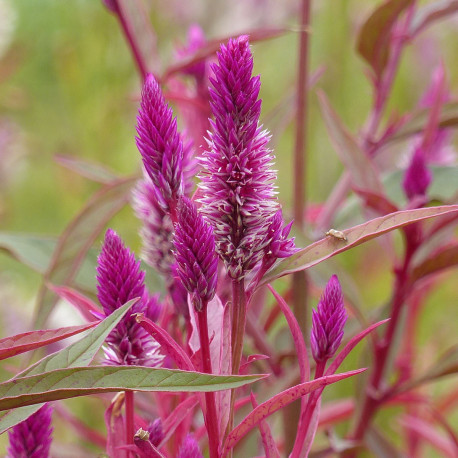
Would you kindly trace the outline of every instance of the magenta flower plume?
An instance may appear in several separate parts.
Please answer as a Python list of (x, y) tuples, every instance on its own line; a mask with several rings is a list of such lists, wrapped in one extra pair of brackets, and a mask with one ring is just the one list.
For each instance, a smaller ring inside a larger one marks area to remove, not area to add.
[(35, 413), (25, 420), (13, 427), (9, 432), (9, 439), (10, 445), (8, 449), (8, 458), (48, 458), (52, 439), (52, 409), (49, 404), (45, 404)]
[(420, 146), (416, 150), (413, 156), (410, 164), (405, 173), (403, 183), (403, 188), (406, 195), (410, 200), (417, 196), (424, 196), (428, 187), (432, 180), (432, 175), (427, 166), (425, 156)]
[(158, 366), (164, 357), (159, 352), (159, 344), (151, 338), (147, 332), (130, 316), (134, 313), (143, 313), (149, 318), (153, 320), (157, 319), (160, 307), (157, 296), (150, 297), (144, 285), (144, 272), (140, 270), (140, 262), (136, 260), (134, 255), (123, 243), (121, 239), (113, 230), (109, 229), (106, 234), (101, 253), (98, 258), (97, 277), (97, 296), (106, 316), (130, 300), (138, 297), (142, 299), (134, 305), (131, 310), (110, 334), (105, 341), (107, 345), (104, 349), (107, 364), (116, 365), (129, 365)]
[[(184, 59), (194, 55), (198, 50), (204, 47), (207, 43), (203, 30), (199, 25), (193, 23), (188, 30), (186, 46), (177, 49), (177, 57)], [(183, 70), (183, 73), (194, 77), (198, 83), (204, 80), (206, 75), (206, 60), (203, 59), (191, 65), (190, 65)]]
[(182, 193), (182, 176), (183, 144), (177, 129), (177, 122), (173, 115), (171, 108), (167, 105), (159, 85), (152, 75), (148, 73), (143, 87), (141, 105), (137, 119), (137, 133), (136, 144), (142, 156), (144, 166), (155, 187), (156, 195), (159, 204), (166, 210), (171, 212), (173, 218), (178, 198)]
[(196, 310), (200, 311), (208, 301), (214, 297), (216, 289), (218, 260), (215, 245), (215, 241), (212, 228), (204, 219), (190, 199), (183, 197), (180, 201), (178, 211), (178, 222), (176, 226), (174, 241), (178, 275), (189, 293), (193, 304)]
[(198, 443), (192, 435), (188, 434), (184, 440), (180, 448), (178, 453), (177, 458), (204, 458), (200, 450)]
[(265, 256), (262, 261), (266, 265), (272, 265), (275, 260), (279, 258), (287, 258), (299, 250), (295, 247), (294, 238), (288, 238), (291, 228), (293, 222), (292, 221), (284, 227), (284, 222), (281, 209), (274, 214), (274, 215), (271, 221), (268, 238), (270, 241), (265, 250)]
[(269, 222), (279, 207), (275, 195), (274, 181), (275, 173), (271, 169), (273, 157), (267, 148), (268, 136), (259, 125), (261, 102), (258, 98), (260, 87), (260, 80), (258, 76), (252, 77), (253, 61), (247, 37), (242, 36), (228, 42), (227, 46), (222, 45), (218, 57), (218, 63), (212, 66), (214, 77), (210, 78), (212, 88), (210, 88), (211, 106), (215, 119), (211, 121), (211, 130), (208, 142), (209, 148), (203, 155), (200, 187), (203, 195), (201, 199), (203, 212), (213, 226), (219, 254), (225, 262), (229, 275), (234, 279), (241, 279), (264, 257), (264, 250), (268, 243)]
[(156, 197), (154, 186), (149, 178), (145, 177), (143, 180), (139, 181), (133, 192), (133, 201), (132, 205), (136, 215), (142, 223), (140, 234), (142, 241), (142, 257), (149, 265), (164, 275), (170, 275), (171, 267), (174, 261), (172, 250), (173, 248), (173, 225), (169, 215), (159, 204)]
[(316, 362), (324, 361), (332, 357), (340, 345), (344, 334), (344, 328), (347, 318), (347, 314), (344, 305), (341, 287), (337, 276), (333, 275), (328, 282), (316, 310), (312, 310), (311, 348), (313, 357)]

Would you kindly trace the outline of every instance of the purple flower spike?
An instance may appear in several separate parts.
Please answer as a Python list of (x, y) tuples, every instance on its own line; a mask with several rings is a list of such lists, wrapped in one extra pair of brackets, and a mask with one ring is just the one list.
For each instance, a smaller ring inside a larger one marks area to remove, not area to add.
[(154, 319), (158, 316), (160, 307), (157, 296), (150, 297), (144, 285), (144, 273), (140, 269), (140, 262), (136, 260), (134, 255), (129, 249), (125, 247), (121, 239), (113, 230), (109, 229), (106, 234), (102, 250), (98, 258), (97, 277), (97, 296), (106, 316), (130, 300), (138, 297), (142, 299), (131, 308), (131, 313), (128, 313), (106, 339), (107, 346), (104, 348), (107, 365), (137, 365), (154, 367), (159, 365), (164, 357), (159, 354), (159, 344), (151, 338), (148, 333), (129, 315), (136, 313), (143, 313), (149, 318)]
[(177, 129), (177, 123), (176, 118), (172, 118), (173, 114), (171, 109), (166, 103), (159, 85), (152, 75), (148, 74), (143, 87), (141, 105), (137, 119), (137, 133), (136, 144), (142, 156), (145, 169), (154, 184), (158, 203), (166, 210), (171, 212), (173, 218), (178, 198), (182, 193), (182, 176), (183, 144)]
[(328, 282), (324, 292), (320, 300), (316, 311), (312, 310), (311, 350), (316, 363), (324, 361), (330, 358), (334, 355), (342, 340), (344, 333), (344, 328), (347, 318), (347, 314), (344, 305), (341, 287), (337, 276), (333, 275)]
[(147, 430), (149, 434), (149, 439), (152, 444), (156, 447), (160, 444), (164, 437), (162, 422), (160, 418), (157, 418), (157, 419), (151, 422), (148, 427)]
[(417, 148), (413, 156), (410, 164), (405, 173), (403, 184), (404, 191), (407, 197), (411, 200), (417, 196), (424, 196), (428, 187), (431, 183), (432, 177), (431, 171), (427, 167), (427, 166), (424, 154), (421, 148)]
[(200, 450), (198, 443), (192, 435), (188, 434), (184, 440), (182, 444), (178, 453), (177, 458), (204, 458)]
[(268, 136), (259, 125), (261, 102), (258, 98), (260, 87), (260, 80), (258, 76), (252, 77), (253, 61), (247, 37), (242, 36), (228, 42), (227, 46), (222, 45), (218, 57), (218, 63), (212, 66), (214, 77), (210, 79), (212, 86), (210, 90), (211, 108), (215, 118), (211, 123), (211, 130), (208, 142), (208, 150), (203, 155), (201, 180), (202, 202), (202, 211), (213, 226), (219, 254), (225, 262), (230, 276), (234, 279), (241, 279), (264, 257), (264, 250), (268, 243), (269, 222), (279, 207), (275, 195), (274, 179), (276, 174), (271, 170), (272, 156), (267, 148)]
[(177, 270), (179, 277), (191, 296), (192, 302), (196, 310), (200, 311), (206, 303), (214, 297), (216, 289), (218, 260), (215, 247), (215, 241), (212, 228), (204, 219), (190, 199), (183, 197), (180, 201), (178, 212), (178, 224), (177, 222), (174, 241), (176, 249), (175, 255), (177, 263)]
[(290, 223), (283, 227), (284, 222), (281, 210), (278, 210), (273, 217), (269, 229), (269, 237), (270, 242), (266, 249), (266, 258), (263, 259), (266, 264), (271, 258), (275, 260), (279, 258), (286, 258), (298, 251), (294, 243), (294, 238), (288, 239), (292, 224), (292, 220)]
[(143, 180), (139, 181), (133, 192), (133, 206), (136, 216), (143, 223), (140, 232), (143, 247), (142, 254), (143, 259), (152, 267), (164, 275), (170, 275), (171, 267), (174, 261), (172, 252), (173, 246), (173, 225), (169, 215), (157, 202), (154, 186), (146, 176)]
[[(186, 46), (182, 47), (177, 50), (177, 57), (184, 59), (194, 55), (199, 50), (203, 48), (207, 43), (203, 30), (199, 25), (193, 23), (188, 30)], [(189, 75), (194, 76), (197, 81), (199, 82), (205, 79), (206, 73), (206, 60), (203, 59), (183, 69), (183, 73)]]
[(8, 457), (13, 458), (22, 458), (26, 457), (33, 458), (48, 458), (52, 439), (52, 407), (48, 404), (46, 404), (27, 419), (13, 427), (9, 432), (9, 439), (10, 445), (8, 449)]

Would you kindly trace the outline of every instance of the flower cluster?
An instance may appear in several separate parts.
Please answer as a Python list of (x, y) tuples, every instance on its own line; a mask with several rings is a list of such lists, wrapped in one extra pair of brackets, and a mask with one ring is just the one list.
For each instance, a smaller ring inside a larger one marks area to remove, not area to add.
[(131, 365), (158, 366), (164, 357), (159, 353), (159, 344), (151, 338), (148, 333), (129, 315), (136, 313), (143, 313), (149, 318), (153, 320), (157, 319), (160, 309), (157, 296), (150, 297), (144, 285), (144, 272), (140, 270), (140, 262), (136, 260), (134, 255), (123, 243), (120, 237), (113, 230), (109, 229), (106, 234), (102, 249), (98, 258), (97, 277), (97, 296), (106, 316), (110, 314), (125, 303), (135, 298), (142, 298), (131, 308), (131, 313), (122, 320), (106, 339), (107, 346), (104, 348), (107, 364), (120, 365)]
[(262, 259), (271, 242), (269, 229), (275, 215), (279, 208), (274, 185), (275, 173), (271, 168), (273, 158), (267, 146), (269, 137), (259, 124), (261, 102), (258, 98), (260, 87), (259, 76), (252, 77), (253, 61), (247, 36), (243, 36), (228, 41), (227, 46), (223, 45), (218, 55), (218, 63), (211, 66), (214, 76), (210, 78), (212, 88), (210, 88), (211, 106), (215, 119), (211, 121), (211, 131), (208, 141), (209, 149), (202, 155), (201, 194), (202, 211), (213, 226), (219, 254), (225, 263), (230, 277), (234, 279), (241, 279)]

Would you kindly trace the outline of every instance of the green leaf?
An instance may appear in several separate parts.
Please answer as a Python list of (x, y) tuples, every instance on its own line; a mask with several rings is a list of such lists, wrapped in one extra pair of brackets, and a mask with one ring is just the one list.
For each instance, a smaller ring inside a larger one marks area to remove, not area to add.
[(373, 70), (378, 80), (381, 76), (387, 64), (390, 52), (391, 36), (392, 28), (401, 13), (413, 0), (389, 0), (376, 8), (361, 28), (358, 38), (357, 49), (359, 53), (369, 64)]
[(80, 396), (128, 390), (142, 391), (171, 392), (205, 392), (232, 389), (252, 383), (265, 377), (264, 375), (248, 375), (244, 376), (232, 375), (215, 375), (176, 370), (128, 366), (95, 366), (53, 370), (49, 372), (27, 377), (16, 378), (10, 381), (0, 384), (0, 411), (24, 406)]
[[(42, 373), (47, 370), (54, 370), (64, 368), (88, 365), (90, 363), (112, 329), (117, 325), (127, 311), (136, 301), (136, 299), (130, 301), (115, 311), (99, 324), (84, 337), (80, 340), (61, 350), (42, 359), (32, 366), (21, 372), (17, 377), (31, 376)], [(26, 419), (40, 408), (41, 405), (21, 408), (9, 412), (0, 419), (0, 434), (20, 422)]]
[(314, 243), (302, 249), (293, 255), (280, 261), (269, 270), (263, 278), (262, 284), (270, 283), (277, 278), (288, 274), (306, 269), (330, 257), (366, 242), (374, 238), (393, 230), (418, 221), (454, 212), (458, 212), (458, 205), (445, 206), (417, 209), (397, 212), (371, 220), (367, 222), (343, 231), (346, 240), (337, 239), (333, 237), (329, 236)]
[(83, 209), (69, 224), (59, 239), (48, 268), (44, 276), (44, 282), (40, 290), (34, 323), (34, 327), (39, 328), (43, 327), (57, 300), (57, 296), (46, 287), (47, 283), (63, 286), (72, 284), (88, 252), (98, 236), (112, 217), (124, 207), (128, 200), (131, 187), (135, 180), (135, 176), (114, 182), (102, 188), (91, 197)]

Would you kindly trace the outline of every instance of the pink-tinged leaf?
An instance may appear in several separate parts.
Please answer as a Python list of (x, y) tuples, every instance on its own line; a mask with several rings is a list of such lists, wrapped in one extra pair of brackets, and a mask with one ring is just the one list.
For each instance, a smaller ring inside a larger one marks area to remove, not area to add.
[(63, 286), (48, 285), (51, 290), (55, 292), (58, 296), (69, 303), (76, 308), (87, 321), (94, 321), (105, 318), (105, 316), (101, 311), (99, 307), (90, 299), (72, 288)]
[(385, 437), (374, 426), (368, 427), (365, 437), (365, 442), (369, 450), (372, 452), (373, 456), (380, 458), (403, 458), (405, 455), (400, 451)]
[(29, 351), (34, 350), (41, 347), (61, 340), (87, 330), (95, 326), (99, 322), (95, 322), (84, 325), (49, 330), (41, 330), (28, 332), (5, 338), (0, 340), (0, 360), (1, 360)]
[[(414, 135), (421, 133), (430, 116), (430, 108), (422, 108), (413, 113), (393, 134), (384, 139), (383, 146), (387, 146), (400, 141), (405, 140)], [(456, 127), (458, 124), (458, 102), (451, 102), (443, 105), (440, 116), (438, 128)]]
[(360, 197), (364, 200), (364, 206), (370, 208), (376, 212), (381, 215), (385, 215), (399, 211), (399, 208), (386, 197), (371, 191), (361, 189), (353, 187), (354, 192)]
[[(308, 457), (315, 438), (316, 432), (318, 427), (320, 411), (321, 407), (321, 396), (317, 401), (316, 405), (313, 411), (312, 416), (310, 420), (310, 425), (307, 431), (307, 434), (302, 447), (302, 451), (303, 453), (298, 456)], [(292, 455), (294, 457), (294, 449)]]
[(358, 145), (356, 141), (343, 124), (337, 114), (332, 108), (324, 92), (319, 91), (318, 96), (321, 110), (330, 138), (331, 142), (344, 165), (351, 175), (351, 179), (352, 185), (358, 188), (375, 192), (380, 195), (384, 195), (384, 190), (373, 164), (369, 157)]
[(134, 437), (134, 442), (135, 446), (129, 446), (135, 449), (129, 449), (135, 453), (135, 454), (140, 456), (140, 458), (165, 458), (163, 454), (146, 438), (142, 439), (141, 435), (138, 431)]
[(142, 314), (138, 313), (135, 318), (138, 324), (144, 328), (161, 346), (161, 352), (171, 358), (175, 363), (179, 369), (192, 371), (194, 370), (194, 366), (188, 356), (175, 340), (171, 337), (169, 333), (152, 321), (147, 318)]
[(326, 427), (331, 426), (341, 421), (349, 418), (353, 414), (355, 407), (355, 403), (353, 399), (342, 399), (344, 400), (333, 401), (329, 402), (322, 406), (320, 413), (319, 422), (319, 427)]
[(122, 458), (127, 458), (129, 454), (125, 451), (118, 448), (126, 444), (126, 432), (124, 418), (122, 414), (122, 409), (124, 402), (124, 392), (117, 394), (104, 414), (107, 433), (106, 453), (110, 456)]
[[(267, 286), (276, 299), (286, 319), (292, 335), (296, 350), (299, 368), (300, 370), (300, 379), (303, 384), (310, 379), (310, 368), (309, 359), (305, 342), (299, 325), (294, 315), (285, 301), (282, 296), (277, 293), (270, 284)], [(305, 408), (305, 405), (301, 406)]]
[(428, 423), (420, 418), (406, 415), (400, 419), (401, 425), (415, 433), (441, 453), (441, 456), (453, 458), (457, 458), (458, 450), (453, 441), (439, 433), (439, 432)]
[(159, 445), (158, 446), (159, 449), (163, 447), (166, 443), (172, 436), (175, 431), (182, 421), (188, 416), (192, 414), (196, 406), (199, 402), (199, 399), (197, 395), (192, 395), (186, 399), (173, 409), (172, 413), (163, 421), (163, 430), (164, 436)]
[(6, 410), (29, 405), (93, 394), (98, 394), (130, 390), (137, 391), (176, 392), (204, 392), (233, 389), (252, 383), (266, 377), (265, 375), (228, 375), (220, 376), (195, 372), (134, 366), (91, 366), (55, 370), (28, 377), (18, 377), (0, 384), (0, 410)]
[(269, 283), (282, 276), (309, 268), (333, 256), (388, 232), (405, 226), (412, 223), (439, 216), (458, 212), (458, 205), (452, 205), (448, 206), (443, 206), (401, 211), (377, 218), (362, 224), (342, 231), (347, 240), (342, 240), (329, 236), (314, 243), (302, 249), (291, 256), (280, 261), (269, 270), (263, 278), (261, 284)]
[[(232, 36), (221, 37), (211, 40), (209, 40), (204, 47), (200, 48), (196, 53), (183, 59), (177, 63), (169, 66), (163, 75), (160, 81), (164, 82), (173, 75), (177, 73), (182, 72), (192, 66), (215, 55), (220, 48), (221, 44), (227, 42)], [(250, 38), (250, 43), (253, 43), (279, 37), (291, 31), (291, 30), (284, 28), (264, 28), (260, 29), (254, 29), (239, 33), (239, 35), (248, 35)]]
[(455, 345), (446, 351), (432, 367), (419, 377), (408, 381), (405, 383), (400, 385), (390, 393), (390, 397), (395, 396), (401, 393), (405, 392), (422, 385), (446, 376), (453, 375), (458, 373), (458, 345)]
[[(208, 303), (207, 308), (208, 333), (210, 341), (210, 351), (212, 368), (218, 368), (220, 364), (221, 348), (221, 341), (223, 325), (223, 316), (224, 308), (221, 301), (216, 294), (215, 297)], [(196, 312), (190, 300), (190, 296), (188, 294), (188, 303), (190, 319), (192, 327), (192, 332), (188, 342), (191, 349), (196, 354), (200, 349), (200, 341), (198, 329), (196, 322)], [(215, 374), (215, 369), (212, 370)]]
[(357, 43), (357, 49), (359, 53), (368, 63), (372, 68), (377, 79), (380, 78), (387, 64), (390, 52), (390, 48), (392, 33), (392, 29), (399, 16), (407, 6), (412, 3), (412, 0), (389, 0), (377, 7), (363, 25), (360, 30)]
[(453, 242), (448, 245), (440, 248), (433, 253), (426, 259), (416, 266), (414, 268), (411, 276), (412, 282), (415, 282), (422, 278), (448, 268), (458, 266), (458, 242)]
[(344, 373), (326, 376), (292, 387), (274, 396), (254, 409), (238, 426), (234, 428), (228, 436), (224, 445), (222, 456), (226, 456), (229, 451), (249, 432), (260, 422), (285, 406), (305, 395), (315, 390), (349, 377), (353, 376), (365, 371), (367, 369), (360, 369)]
[(387, 323), (390, 319), (386, 319), (376, 323), (372, 325), (352, 338), (350, 340), (345, 346), (337, 355), (331, 364), (326, 371), (325, 374), (328, 375), (334, 374), (348, 355), (361, 340), (365, 337), (371, 332), (381, 325)]
[[(273, 438), (272, 433), (268, 424), (266, 421), (259, 421), (259, 427), (266, 458), (280, 458), (280, 454), (278, 450), (275, 442)], [(258, 406), (255, 396), (252, 392), (251, 395), (251, 402), (254, 409)]]
[(108, 184), (121, 178), (116, 174), (101, 164), (93, 163), (74, 157), (57, 154), (54, 158), (59, 164), (76, 173), (97, 183)]
[(59, 239), (48, 268), (44, 276), (44, 281), (38, 295), (36, 315), (34, 321), (34, 326), (38, 328), (42, 327), (56, 303), (56, 296), (47, 288), (46, 284), (63, 285), (71, 285), (75, 278), (89, 250), (110, 219), (123, 208), (130, 198), (130, 190), (136, 180), (135, 176), (115, 181), (99, 190), (90, 198), (84, 207), (66, 228)]
[(458, 11), (458, 0), (440, 0), (433, 2), (418, 8), (413, 18), (410, 30), (410, 36), (413, 38), (427, 27), (438, 21), (451, 16)]

